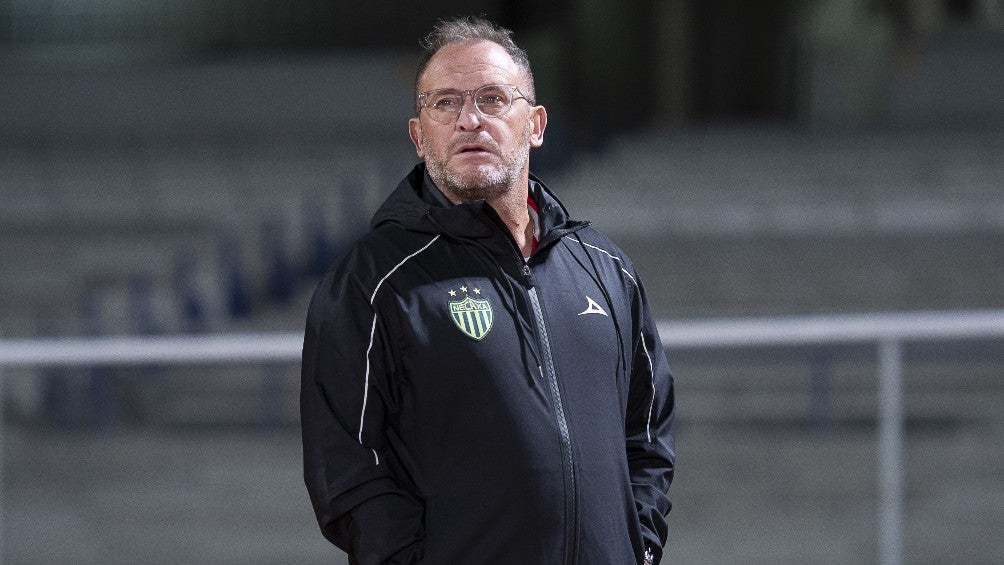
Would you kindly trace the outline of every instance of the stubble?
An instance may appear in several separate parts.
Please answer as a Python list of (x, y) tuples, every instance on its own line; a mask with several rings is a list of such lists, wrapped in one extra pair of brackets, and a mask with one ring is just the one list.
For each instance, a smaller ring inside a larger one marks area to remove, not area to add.
[[(528, 120), (521, 134), (519, 142), (511, 152), (502, 152), (495, 140), (485, 139), (476, 134), (458, 138), (449, 145), (445, 154), (439, 155), (432, 151), (425, 138), (422, 139), (422, 147), (426, 157), (427, 169), (431, 178), (440, 189), (465, 202), (476, 200), (493, 200), (505, 194), (514, 187), (528, 161), (530, 148), (531, 122)], [(467, 143), (480, 143), (492, 151), (500, 159), (501, 163), (483, 164), (461, 170), (449, 166), (449, 157), (454, 154), (454, 148)]]

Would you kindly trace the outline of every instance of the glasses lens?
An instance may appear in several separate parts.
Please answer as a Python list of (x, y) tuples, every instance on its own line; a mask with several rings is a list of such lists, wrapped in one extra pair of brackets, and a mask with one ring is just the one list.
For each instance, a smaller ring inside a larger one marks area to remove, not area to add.
[(463, 105), (463, 94), (457, 91), (451, 90), (437, 90), (429, 93), (426, 97), (424, 104), (427, 109), (431, 117), (439, 121), (451, 121), (461, 109)]
[[(470, 91), (465, 92), (449, 89), (442, 89), (423, 94), (420, 103), (427, 110), (430, 117), (442, 123), (450, 123), (454, 121), (463, 109), (466, 96)], [(472, 100), (478, 111), (487, 116), (499, 116), (508, 111), (512, 104), (512, 87), (504, 85), (486, 85), (472, 92)]]
[(482, 113), (492, 116), (497, 116), (507, 111), (510, 106), (512, 101), (511, 94), (507, 88), (503, 86), (493, 85), (488, 85), (477, 90), (474, 94), (474, 100), (477, 107)]

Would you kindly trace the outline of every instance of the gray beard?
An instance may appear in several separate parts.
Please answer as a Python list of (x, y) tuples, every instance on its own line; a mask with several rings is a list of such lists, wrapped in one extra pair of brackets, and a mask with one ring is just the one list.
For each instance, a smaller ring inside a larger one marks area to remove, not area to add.
[(441, 190), (456, 197), (465, 202), (476, 200), (491, 200), (505, 194), (516, 181), (515, 172), (511, 167), (505, 166), (497, 168), (485, 173), (478, 172), (466, 175), (454, 173), (444, 167), (440, 167), (438, 163), (427, 161), (427, 165), (430, 177)]
[[(445, 162), (430, 158), (426, 158), (426, 165), (430, 177), (441, 191), (465, 202), (476, 200), (493, 200), (507, 193), (517, 182), (528, 161), (529, 155), (529, 121), (523, 135), (525, 142), (521, 148), (508, 155), (502, 155), (502, 165), (485, 172), (478, 170), (472, 173), (459, 173), (449, 170)], [(423, 149), (426, 155), (433, 155), (426, 145)]]

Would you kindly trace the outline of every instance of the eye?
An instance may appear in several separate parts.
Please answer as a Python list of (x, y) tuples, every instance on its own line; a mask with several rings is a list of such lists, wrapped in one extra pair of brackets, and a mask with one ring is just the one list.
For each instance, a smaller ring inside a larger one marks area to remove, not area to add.
[(477, 100), (478, 105), (483, 106), (504, 106), (508, 99), (508, 97), (505, 92), (497, 89), (492, 89), (479, 93)]
[(462, 100), (460, 96), (455, 94), (439, 94), (430, 96), (428, 103), (430, 108), (438, 110), (452, 111), (462, 106)]

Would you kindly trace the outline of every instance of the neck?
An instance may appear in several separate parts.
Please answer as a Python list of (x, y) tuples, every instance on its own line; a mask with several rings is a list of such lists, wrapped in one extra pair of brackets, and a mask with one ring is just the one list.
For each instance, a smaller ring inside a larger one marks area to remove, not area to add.
[(487, 201), (500, 217), (505, 224), (524, 257), (529, 256), (531, 249), (534, 230), (527, 208), (527, 193), (526, 184), (522, 190), (512, 190), (497, 198)]
[[(506, 226), (524, 256), (528, 256), (531, 250), (535, 227), (532, 223), (527, 208), (528, 188), (529, 184), (528, 177), (524, 178), (504, 193), (485, 200), (492, 207)], [(461, 204), (467, 201), (447, 189), (440, 189), (441, 193), (453, 204)]]

